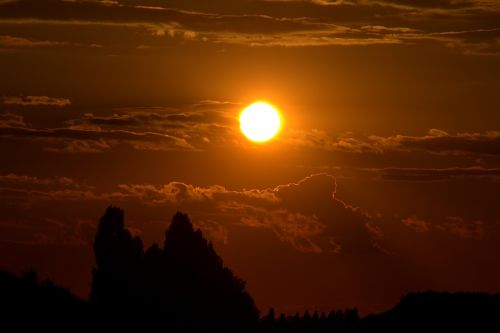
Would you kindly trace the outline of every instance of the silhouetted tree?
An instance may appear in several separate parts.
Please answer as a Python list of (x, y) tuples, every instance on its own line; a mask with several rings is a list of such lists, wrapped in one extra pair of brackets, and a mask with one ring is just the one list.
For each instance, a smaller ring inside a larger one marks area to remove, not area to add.
[(141, 281), (142, 277), (142, 267), (143, 247), (141, 239), (138, 237), (133, 238), (128, 230), (125, 229), (124, 222), (124, 212), (120, 208), (114, 207), (108, 207), (104, 215), (100, 220), (93, 247), (96, 260), (96, 265), (92, 272), (92, 278), (90, 300), (98, 305), (119, 308), (125, 308), (129, 309), (142, 306), (141, 299), (143, 295), (142, 285)]
[(270, 323), (274, 323), (275, 321), (275, 312), (274, 308), (270, 308), (268, 313), (266, 317), (265, 318), (266, 321)]
[(91, 301), (103, 307), (138, 312), (152, 320), (167, 319), (171, 328), (188, 329), (198, 331), (216, 328), (220, 330), (254, 328), (258, 320), (258, 311), (251, 297), (245, 290), (245, 283), (228, 269), (214, 250), (212, 244), (205, 239), (200, 230), (195, 230), (186, 214), (176, 213), (169, 227), (165, 233), (165, 240), (163, 249), (154, 243), (144, 254), (141, 240), (137, 237), (133, 238), (125, 228), (122, 209), (109, 207), (100, 221), (94, 244), (94, 250), (96, 258), (96, 266), (93, 271)]
[(276, 329), (276, 325), (275, 312), (274, 308), (270, 308), (268, 314), (264, 317), (262, 318), (261, 323), (261, 328), (262, 328), (264, 332), (274, 332)]
[(307, 309), (304, 313), (303, 320), (304, 322), (308, 322), (311, 321), (311, 316), (308, 310)]
[(279, 323), (280, 325), (284, 325), (286, 322), (286, 317), (284, 313), (281, 313), (279, 319)]
[(204, 322), (213, 324), (217, 326), (240, 327), (252, 327), (256, 325), (258, 318), (258, 311), (251, 297), (245, 290), (245, 282), (233, 274), (228, 268), (223, 266), (222, 260), (214, 250), (212, 244), (205, 239), (199, 229), (195, 231), (186, 214), (176, 213), (165, 235), (164, 250), (167, 262), (171, 267), (169, 280), (172, 286), (170, 297), (174, 300), (175, 306), (173, 310), (178, 312), (178, 318), (183, 314), (197, 318), (198, 322)]

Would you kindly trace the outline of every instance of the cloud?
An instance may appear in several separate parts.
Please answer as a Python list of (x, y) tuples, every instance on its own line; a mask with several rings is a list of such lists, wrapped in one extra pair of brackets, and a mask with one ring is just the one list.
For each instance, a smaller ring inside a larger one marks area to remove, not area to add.
[(151, 185), (123, 184), (118, 187), (125, 198), (137, 198), (148, 205), (172, 205), (196, 214), (201, 218), (209, 216), (228, 227), (239, 225), (251, 228), (267, 229), (273, 232), (279, 240), (290, 245), (298, 251), (312, 253), (340, 253), (381, 251), (384, 234), (380, 228), (370, 217), (359, 208), (347, 204), (335, 197), (336, 187), (335, 178), (327, 174), (314, 174), (297, 182), (264, 189), (238, 190), (229, 190), (221, 186), (198, 187), (180, 182), (171, 182), (165, 185)]
[(239, 103), (213, 101), (202, 101), (195, 104), (184, 106), (179, 109), (163, 107), (143, 107), (115, 109), (113, 114), (107, 115), (96, 115), (92, 113), (86, 113), (82, 117), (64, 122), (69, 128), (87, 130), (133, 130), (137, 132), (147, 132), (154, 131), (183, 139), (198, 150), (204, 147), (209, 143), (214, 144), (227, 144), (233, 142), (238, 127), (236, 117), (241, 107)]
[(226, 194), (230, 192), (223, 187), (217, 185), (203, 188), (180, 182), (171, 182), (164, 185), (136, 184), (121, 184), (117, 187), (127, 196), (137, 198), (146, 203), (152, 205), (175, 204), (188, 200), (189, 201), (212, 200), (216, 194)]
[(389, 137), (383, 137), (373, 136), (369, 138), (373, 146), (383, 150), (389, 149), (404, 150), (408, 151), (417, 150), (435, 153), (467, 154), (465, 153), (476, 154), (500, 155), (500, 132), (494, 131), (483, 133), (458, 133), (454, 135), (440, 130), (433, 129), (426, 135), (421, 137), (400, 135)]
[(44, 201), (54, 201), (102, 200), (113, 196), (110, 194), (100, 194), (95, 192), (95, 188), (84, 183), (69, 177), (63, 176), (43, 177), (13, 173), (0, 175), (0, 197), (11, 204), (18, 204), (24, 207), (28, 207), (34, 203)]
[(67, 106), (71, 104), (70, 100), (66, 98), (56, 98), (45, 96), (26, 96), (24, 97), (8, 96), (3, 98), (3, 104), (8, 105), (32, 106), (55, 106), (62, 107)]
[(222, 243), (226, 246), (228, 244), (229, 232), (227, 228), (222, 224), (216, 221), (208, 219), (210, 220), (202, 220), (194, 221), (194, 227), (201, 229), (203, 233), (209, 237), (209, 239), (217, 241)]
[[(317, 253), (361, 252), (378, 250), (378, 241), (382, 235), (368, 215), (364, 213), (358, 208), (350, 206), (335, 197), (335, 180), (333, 176), (326, 174), (317, 174), (305, 178), (297, 182), (266, 189), (220, 193), (214, 196), (214, 204), (225, 214), (232, 216), (238, 216), (241, 224), (248, 227), (270, 229), (282, 241), (289, 244), (299, 251)], [(310, 197), (317, 198), (311, 203)], [(373, 230), (377, 230), (378, 234), (374, 235)]]
[(119, 184), (118, 187), (125, 196), (136, 198), (149, 205), (179, 204), (187, 201), (191, 202), (212, 201), (224, 202), (233, 201), (243, 201), (258, 204), (272, 203), (279, 200), (272, 189), (265, 189), (261, 190), (257, 189), (243, 190), (230, 190), (220, 185), (215, 185), (204, 187), (200, 187), (181, 182), (173, 181), (163, 185), (141, 184)]
[(449, 180), (459, 178), (481, 178), (500, 179), (500, 169), (490, 169), (477, 166), (462, 168), (455, 167), (453, 168), (444, 168), (440, 169), (432, 168), (394, 168), (372, 169), (367, 169), (376, 172), (380, 174), (381, 179), (396, 181), (438, 181)]
[(58, 185), (68, 187), (80, 188), (81, 184), (75, 180), (71, 178), (67, 177), (58, 177), (42, 178), (34, 176), (24, 175), (19, 175), (14, 173), (10, 173), (5, 175), (0, 175), (0, 182), (11, 183), (20, 183), (42, 185)]
[(110, 128), (131, 127), (144, 129), (148, 128), (168, 130), (185, 130), (192, 126), (210, 125), (217, 126), (225, 126), (232, 125), (235, 121), (234, 110), (227, 112), (224, 107), (216, 105), (208, 110), (208, 108), (201, 110), (193, 109), (197, 105), (189, 107), (186, 111), (173, 110), (168, 108), (145, 108), (125, 109), (120, 113), (104, 116), (95, 115), (91, 113), (85, 113), (82, 118), (67, 121), (66, 123), (72, 127), (85, 127)]
[[(46, 151), (65, 153), (97, 153), (112, 149), (123, 143), (137, 150), (155, 150), (159, 151), (178, 150), (204, 150), (210, 147), (240, 147), (244, 141), (239, 133), (237, 115), (242, 107), (241, 103), (210, 101), (204, 101), (199, 103), (176, 108), (158, 107), (142, 107), (114, 109), (112, 114), (99, 115), (92, 113), (86, 113), (78, 118), (66, 120), (63, 128), (28, 128), (21, 117), (10, 114), (0, 115), (0, 136), (14, 140), (32, 140), (44, 143)], [(441, 155), (500, 155), (500, 135), (498, 131), (450, 133), (437, 129), (430, 129), (426, 135), (414, 136), (400, 134), (388, 136), (373, 135), (361, 136), (348, 132), (335, 136), (321, 129), (301, 130), (290, 128), (277, 139), (277, 143), (300, 149), (318, 150), (358, 154), (379, 154), (395, 152), (422, 152)], [(450, 168), (445, 170), (427, 169), (417, 170), (392, 168), (373, 170), (380, 173), (382, 178), (394, 180), (441, 180), (462, 177), (487, 177), (494, 178), (499, 175), (497, 170), (477, 167), (463, 168), (456, 169)]]
[(402, 223), (409, 228), (418, 233), (426, 233), (432, 230), (444, 232), (461, 238), (472, 239), (482, 239), (485, 234), (485, 230), (484, 223), (478, 219), (468, 223), (463, 217), (453, 216), (446, 217), (444, 222), (436, 223), (432, 224), (414, 215), (413, 215), (401, 220)]
[(16, 140), (29, 140), (57, 145), (55, 146), (47, 147), (46, 150), (56, 152), (68, 152), (72, 153), (81, 152), (101, 152), (119, 144), (126, 144), (138, 150), (190, 150), (194, 148), (184, 139), (165, 134), (150, 132), (137, 132), (122, 130), (106, 130), (71, 128), (43, 129), (8, 127), (0, 128), (0, 137)]
[[(22, 117), (12, 114), (0, 114), (0, 137), (12, 140), (29, 140), (41, 143), (43, 150), (59, 153), (100, 153), (114, 148), (124, 144), (137, 150), (152, 150), (157, 151), (180, 150), (199, 150), (204, 148), (208, 145), (235, 144), (235, 137), (238, 129), (236, 116), (241, 105), (237, 103), (210, 101), (203, 101), (192, 105), (184, 106), (180, 109), (161, 107), (143, 107), (115, 109), (113, 114), (103, 115), (96, 115), (92, 113), (87, 113), (75, 119), (67, 120), (63, 122), (64, 127), (52, 128), (42, 128), (26, 127)], [(3, 102), (9, 104), (18, 103), (35, 105), (35, 98), (5, 98)], [(43, 98), (44, 103), (55, 102), (56, 99)]]
[(24, 118), (21, 116), (9, 113), (5, 113), (7, 114), (0, 114), (0, 128), (5, 127), (7, 128), (12, 127), (26, 127), (26, 123), (24, 122)]
[(297, 146), (334, 151), (338, 151), (354, 153), (373, 153), (377, 154), (394, 151), (407, 152), (421, 151), (434, 154), (451, 154), (455, 155), (459, 154), (492, 155), (496, 156), (500, 155), (500, 132), (496, 131), (490, 131), (482, 133), (466, 132), (462, 133), (452, 134), (436, 129), (431, 129), (427, 135), (419, 136), (395, 135), (386, 137), (374, 135), (366, 137), (359, 137), (349, 133), (334, 137), (323, 131), (319, 130), (314, 130), (306, 132), (302, 131), (291, 132), (291, 134), (283, 139), (284, 141)]
[[(231, 241), (231, 231), (235, 228), (256, 228), (270, 231), (282, 242), (301, 252), (312, 253), (344, 253), (382, 251), (380, 244), (384, 237), (383, 232), (370, 217), (359, 208), (348, 205), (335, 197), (335, 178), (327, 174), (312, 175), (297, 182), (264, 189), (231, 190), (219, 185), (200, 187), (180, 182), (171, 182), (163, 185), (141, 184), (120, 184), (114, 192), (100, 192), (91, 187), (83, 188), (68, 188), (67, 181), (59, 178), (42, 178), (10, 174), (1, 178), (10, 183), (10, 187), (0, 187), (0, 199), (23, 206), (56, 201), (77, 202), (87, 202), (91, 201), (121, 204), (131, 202), (145, 206), (166, 207), (189, 212), (195, 222), (213, 238), (227, 243)], [(52, 187), (38, 189), (33, 186), (19, 187), (19, 183), (46, 184)]]
[(484, 235), (484, 223), (478, 220), (467, 223), (463, 218), (454, 216), (452, 217), (447, 217), (445, 222), (436, 227), (440, 230), (448, 232), (452, 234), (463, 238), (478, 239), (482, 239)]
[[(141, 2), (55, 1), (20, 0), (0, 3), (0, 20), (5, 24), (63, 24), (75, 26), (98, 25), (102, 27), (120, 27), (146, 30), (154, 38), (147, 42), (148, 48), (164, 45), (169, 38), (193, 41), (272, 47), (276, 46), (289, 47), (340, 45), (351, 45), (410, 44), (432, 41), (458, 49), (468, 54), (498, 55), (498, 18), (500, 14), (500, 6), (494, 2), (482, 1), (402, 1), (257, 1), (237, 2), (231, 5), (226, 2), (170, 1), (170, 7), (148, 6)], [(22, 37), (6, 36), (6, 43), (30, 46), (40, 46), (58, 42), (36, 41)], [(133, 49), (146, 44), (140, 41)], [(477, 34), (483, 34), (478, 40)]]
[(0, 47), (11, 48), (25, 48), (42, 47), (61, 46), (68, 45), (68, 43), (64, 42), (53, 41), (43, 40), (37, 40), (29, 39), (21, 37), (17, 37), (5, 35), (0, 35)]
[[(64, 145), (57, 147), (46, 147), (45, 150), (49, 152), (60, 153), (68, 153), (72, 154), (81, 153), (101, 153), (112, 148), (112, 143), (105, 140), (70, 140), (62, 143)], [(145, 145), (141, 148), (147, 148)]]
[[(376, 7), (396, 10), (398, 14), (406, 14), (411, 18), (433, 18), (439, 16), (445, 19), (455, 17), (473, 17), (500, 12), (500, 6), (496, 1), (480, 0), (462, 0), (458, 1), (450, 0), (402, 0), (398, 1), (388, 0), (351, 0), (347, 1), (329, 0), (308, 0), (311, 2), (318, 5), (334, 7), (343, 5)], [(291, 2), (299, 2), (302, 0), (287, 0)], [(275, 0), (278, 1), (288, 1), (286, 0)]]
[(118, 3), (106, 4), (90, 1), (47, 1), (43, 2), (30, 0), (23, 0), (0, 4), (0, 17), (6, 19), (35, 19), (50, 21), (67, 21), (75, 23), (84, 22), (144, 23), (159, 26), (163, 24), (169, 27), (179, 27), (183, 30), (194, 31), (232, 31), (246, 33), (261, 33), (316, 29), (325, 25), (320, 22), (310, 21), (303, 18), (278, 18), (265, 15), (224, 15), (161, 7), (155, 7), (126, 5)]
[[(321, 235), (326, 229), (326, 225), (320, 222), (316, 216), (309, 216), (298, 213), (292, 213), (285, 209), (269, 211), (263, 210), (260, 211), (254, 207), (253, 209), (252, 216), (247, 217), (245, 216), (241, 218), (241, 222), (247, 226), (257, 228), (271, 228), (281, 241), (288, 243), (301, 252), (312, 253), (320, 253), (324, 251), (314, 240), (314, 238)], [(341, 246), (333, 241), (331, 252), (340, 253)]]
[(379, 150), (375, 150), (373, 146), (368, 142), (364, 142), (362, 138), (354, 137), (352, 133), (348, 133), (335, 137), (323, 130), (318, 129), (314, 129), (307, 131), (292, 129), (282, 139), (287, 145), (298, 147), (330, 151), (344, 151), (353, 153), (374, 152), (382, 152)]
[(302, 31), (284, 34), (272, 34), (262, 35), (234, 33), (216, 34), (207, 34), (208, 39), (216, 43), (238, 44), (256, 47), (299, 47), (322, 46), (360, 46), (375, 45), (402, 44), (403, 41), (393, 36), (368, 36), (355, 38), (343, 35), (338, 33), (333, 30), (327, 30), (325, 31), (303, 32)]
[(414, 215), (408, 217), (404, 219), (402, 219), (403, 224), (416, 232), (420, 233), (424, 233), (429, 231), (429, 226), (427, 222), (422, 219), (420, 219)]
[(440, 43), (455, 49), (462, 50), (464, 54), (471, 55), (496, 56), (500, 55), (500, 43), (499, 45), (500, 32), (499, 28), (493, 27), (495, 28), (474, 29), (466, 30), (453, 30), (437, 32), (421, 33), (410, 33), (399, 37), (408, 42), (425, 42), (427, 41)]
[(36, 203), (49, 201), (66, 202), (98, 201), (107, 201), (120, 199), (121, 195), (118, 193), (97, 193), (90, 189), (72, 189), (68, 188), (46, 189), (27, 189), (11, 187), (0, 187), (0, 197), (7, 201), (12, 205), (18, 205), (22, 207), (32, 207)]

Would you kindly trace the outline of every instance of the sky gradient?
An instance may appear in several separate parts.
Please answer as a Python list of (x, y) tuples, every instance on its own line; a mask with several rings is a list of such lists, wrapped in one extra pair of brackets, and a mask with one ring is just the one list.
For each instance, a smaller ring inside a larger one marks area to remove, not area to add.
[[(32, 267), (86, 298), (93, 259), (91, 246), (98, 221), (109, 204), (124, 208), (127, 227), (149, 244), (161, 241), (173, 213), (184, 210), (211, 241), (228, 266), (245, 281), (262, 313), (272, 306), (278, 311), (317, 310), (358, 306), (361, 313), (386, 310), (405, 292), (430, 289), (500, 292), (500, 2), (492, 0), (387, 1), (267, 0), (172, 0), (116, 1), (2, 0), (0, 8), (0, 266), (17, 271)], [(253, 144), (241, 134), (237, 118), (242, 109), (256, 100), (265, 100), (281, 110), (284, 125), (277, 138), (264, 144)]]

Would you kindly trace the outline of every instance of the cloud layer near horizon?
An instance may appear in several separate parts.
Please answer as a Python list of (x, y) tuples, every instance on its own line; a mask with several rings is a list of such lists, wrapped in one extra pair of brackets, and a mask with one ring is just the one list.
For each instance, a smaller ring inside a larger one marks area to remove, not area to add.
[[(82, 183), (68, 177), (39, 178), (35, 176), (11, 174), (0, 175), (0, 198), (11, 205), (31, 210), (44, 205), (57, 206), (65, 202), (75, 204), (94, 205), (101, 206), (107, 203), (121, 206), (140, 205), (146, 209), (154, 207), (167, 207), (187, 211), (199, 225), (219, 242), (222, 236), (225, 244), (232, 238), (228, 229), (240, 227), (268, 229), (274, 233), (278, 239), (300, 252), (323, 253), (359, 253), (378, 251), (389, 255), (390, 251), (383, 247), (386, 238), (383, 229), (377, 225), (380, 215), (372, 216), (361, 208), (346, 203), (336, 196), (336, 179), (330, 174), (317, 174), (309, 176), (296, 182), (263, 189), (230, 190), (221, 185), (202, 187), (175, 181), (163, 185), (143, 184), (118, 184), (113, 191), (104, 192), (93, 186)], [(473, 222), (473, 226), (468, 226), (462, 217), (444, 217), (445, 222), (434, 225), (435, 230), (448, 231), (459, 236), (474, 238), (481, 238), (484, 231), (483, 222)], [(429, 232), (430, 223), (413, 216), (401, 220), (402, 224), (418, 232)], [(2, 241), (11, 241), (7, 235)], [(45, 235), (43, 239), (50, 239), (51, 235)], [(33, 234), (26, 230), (28, 237)], [(217, 232), (212, 234), (214, 227)], [(316, 198), (311, 203), (310, 198)]]
[[(301, 252), (316, 252), (367, 251), (372, 247), (376, 248), (376, 238), (383, 236), (374, 232), (376, 228), (368, 215), (357, 208), (350, 206), (335, 198), (335, 180), (332, 176), (325, 174), (312, 175), (297, 182), (261, 190), (229, 190), (222, 186), (198, 187), (180, 182), (173, 182), (163, 185), (133, 184), (119, 184), (115, 191), (106, 193), (99, 192), (94, 187), (84, 186), (69, 177), (49, 178), (9, 174), (0, 177), (0, 195), (3, 199), (30, 209), (41, 205), (69, 201), (110, 202), (119, 205), (127, 205), (127, 202), (134, 201), (146, 206), (169, 206), (187, 211), (204, 225), (207, 220), (225, 230), (231, 226), (238, 226), (269, 229), (281, 240)], [(305, 199), (312, 196), (319, 198), (313, 207)], [(231, 238), (230, 233), (224, 232), (226, 241)], [(49, 234), (43, 239), (50, 239)]]

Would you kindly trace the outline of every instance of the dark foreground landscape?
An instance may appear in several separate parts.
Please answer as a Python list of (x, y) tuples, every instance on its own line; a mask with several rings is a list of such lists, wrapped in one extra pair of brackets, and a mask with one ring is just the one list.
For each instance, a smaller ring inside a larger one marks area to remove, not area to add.
[(500, 295), (475, 292), (452, 293), (428, 291), (408, 294), (402, 297), (399, 303), (386, 312), (360, 317), (356, 308), (343, 310), (333, 309), (328, 313), (319, 313), (313, 309), (295, 315), (275, 313), (273, 309), (263, 315), (259, 313), (250, 294), (245, 291), (245, 282), (231, 272), (199, 230), (195, 230), (187, 215), (177, 212), (165, 234), (165, 241), (162, 247), (156, 244), (145, 250), (140, 237), (133, 237), (125, 227), (123, 210), (110, 206), (101, 219), (94, 243), (96, 264), (92, 272), (91, 293), (88, 300), (80, 299), (64, 288), (49, 280), (39, 281), (36, 272), (28, 271), (20, 276), (0, 270), (0, 320), (5, 327), (49, 329), (63, 329), (70, 331), (108, 327), (124, 330), (143, 330), (149, 327), (159, 331), (225, 332), (402, 332), (463, 330), (473, 332), (491, 332), (500, 330)]

